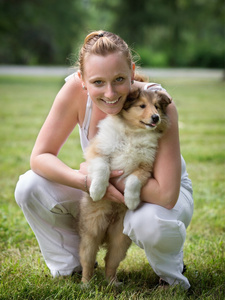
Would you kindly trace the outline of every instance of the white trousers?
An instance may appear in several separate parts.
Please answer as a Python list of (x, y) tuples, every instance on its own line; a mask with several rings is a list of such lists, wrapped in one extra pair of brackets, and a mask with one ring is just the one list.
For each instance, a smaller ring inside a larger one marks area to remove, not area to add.
[[(77, 216), (79, 212), (79, 201), (82, 196), (82, 191), (77, 189), (62, 185), (49, 181), (30, 170), (20, 177), (15, 190), (15, 199), (22, 210), (37, 239), (45, 261), (53, 276), (64, 275), (70, 275), (75, 271), (80, 269), (79, 252), (79, 238), (77, 226)], [(160, 206), (152, 204), (144, 203), (136, 211), (127, 211), (124, 221), (124, 234), (128, 235), (140, 248), (144, 249), (149, 263), (157, 275), (166, 281), (171, 285), (179, 284), (187, 290), (190, 286), (186, 277), (182, 275), (183, 265), (183, 246), (186, 235), (186, 229), (190, 222), (193, 212), (193, 201), (191, 193), (181, 187), (180, 195), (176, 205), (172, 210), (168, 210)]]

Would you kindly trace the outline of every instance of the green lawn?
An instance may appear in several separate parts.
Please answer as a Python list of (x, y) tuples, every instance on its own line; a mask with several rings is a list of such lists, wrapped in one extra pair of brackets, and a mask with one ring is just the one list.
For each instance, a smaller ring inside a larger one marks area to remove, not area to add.
[[(101, 250), (98, 257), (99, 267), (96, 271), (96, 275), (88, 288), (84, 289), (80, 284), (80, 276), (64, 279), (52, 279), (40, 253), (36, 240), (14, 199), (14, 188), (19, 176), (29, 168), (29, 157), (38, 132), (52, 104), (54, 98), (63, 82), (61, 78), (24, 77), (0, 76), (0, 143), (0, 206), (0, 299), (141, 299), (189, 299), (225, 299), (225, 259), (224, 255), (225, 227), (225, 208), (224, 199), (225, 189), (224, 185), (225, 179), (225, 83), (219, 80), (183, 79), (158, 79), (172, 96), (178, 108), (180, 121), (180, 136), (182, 153), (186, 161), (189, 174), (193, 182), (195, 205), (195, 210), (192, 222), (188, 229), (184, 252), (184, 260), (188, 267), (186, 274), (190, 281), (192, 289), (189, 295), (180, 290), (162, 291), (157, 288), (158, 279), (148, 264), (143, 251), (134, 245), (129, 249), (127, 257), (120, 265), (118, 273), (119, 279), (125, 283), (119, 288), (109, 286), (104, 282), (103, 269), (103, 262), (104, 250)], [(82, 158), (77, 129), (75, 130), (64, 146), (60, 155), (61, 159), (74, 168), (78, 168)]]

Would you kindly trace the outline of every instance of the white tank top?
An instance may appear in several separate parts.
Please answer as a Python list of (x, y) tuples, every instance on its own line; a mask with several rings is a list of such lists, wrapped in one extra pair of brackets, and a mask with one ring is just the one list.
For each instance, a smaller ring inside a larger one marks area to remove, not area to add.
[[(84, 120), (82, 125), (79, 125), (78, 124), (79, 128), (80, 141), (83, 152), (89, 143), (88, 136), (88, 132), (91, 118), (92, 110), (92, 101), (89, 95), (88, 95)], [(184, 159), (181, 154), (181, 169), (182, 167), (181, 174), (181, 186), (188, 190), (189, 192), (193, 193), (191, 180), (188, 178), (188, 174), (186, 170), (186, 164)], [(163, 90), (165, 91), (160, 84), (154, 83), (148, 83), (144, 86), (144, 90), (150, 89), (154, 91), (155, 90)], [(77, 73), (74, 73), (65, 78), (65, 82), (66, 81), (73, 77), (77, 75)]]

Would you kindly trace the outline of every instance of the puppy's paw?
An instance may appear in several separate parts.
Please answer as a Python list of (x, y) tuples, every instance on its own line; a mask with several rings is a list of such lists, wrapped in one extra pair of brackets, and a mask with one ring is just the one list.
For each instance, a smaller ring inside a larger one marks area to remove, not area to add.
[(101, 200), (104, 196), (106, 192), (106, 190), (108, 186), (108, 181), (106, 182), (104, 182), (96, 180), (92, 180), (89, 192), (90, 192), (90, 197), (94, 200), (92, 201), (97, 201)]
[(140, 205), (140, 200), (139, 196), (137, 197), (131, 197), (127, 196), (126, 198), (125, 196), (125, 205), (129, 208), (127, 209), (134, 210), (138, 207), (139, 203)]
[(94, 200), (92, 201), (97, 201), (102, 199), (106, 192), (106, 190), (109, 184), (110, 172), (110, 168), (108, 162), (101, 157), (95, 157), (91, 162), (88, 168), (88, 173), (91, 179), (92, 179), (89, 191), (90, 193), (90, 197)]
[(138, 178), (134, 175), (130, 175), (127, 179), (126, 181), (124, 194), (125, 202), (126, 206), (131, 210), (135, 210), (140, 203), (140, 194), (141, 184)]

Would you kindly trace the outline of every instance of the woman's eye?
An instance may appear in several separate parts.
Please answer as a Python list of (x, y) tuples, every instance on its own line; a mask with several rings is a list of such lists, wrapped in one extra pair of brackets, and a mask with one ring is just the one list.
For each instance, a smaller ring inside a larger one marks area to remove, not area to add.
[(97, 80), (93, 83), (96, 85), (101, 85), (102, 83), (102, 81), (101, 80)]
[(147, 106), (144, 104), (142, 104), (139, 106), (143, 109)]
[(125, 79), (123, 77), (119, 77), (115, 80), (118, 82), (121, 82)]

